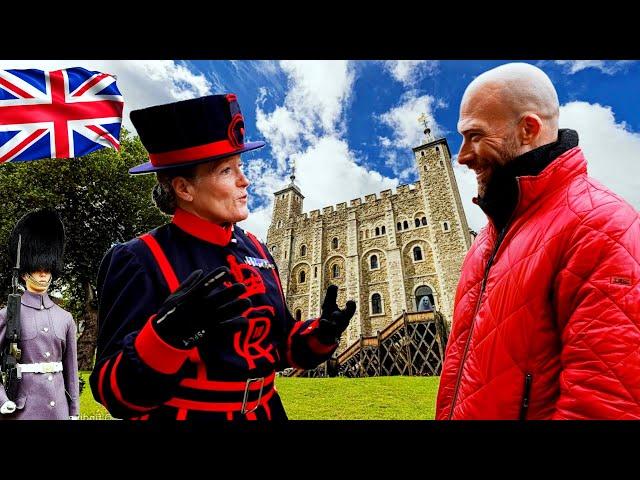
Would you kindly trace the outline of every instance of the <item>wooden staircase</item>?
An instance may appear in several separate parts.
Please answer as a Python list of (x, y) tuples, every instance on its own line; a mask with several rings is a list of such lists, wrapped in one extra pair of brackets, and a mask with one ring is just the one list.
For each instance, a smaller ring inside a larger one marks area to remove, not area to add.
[(375, 336), (363, 336), (343, 351), (336, 359), (332, 359), (311, 370), (291, 370), (283, 374), (287, 376), (312, 377), (340, 376), (349, 377), (387, 376), (392, 375), (427, 376), (440, 375), (446, 347), (448, 333), (444, 316), (438, 311), (431, 312), (404, 312), (393, 322)]

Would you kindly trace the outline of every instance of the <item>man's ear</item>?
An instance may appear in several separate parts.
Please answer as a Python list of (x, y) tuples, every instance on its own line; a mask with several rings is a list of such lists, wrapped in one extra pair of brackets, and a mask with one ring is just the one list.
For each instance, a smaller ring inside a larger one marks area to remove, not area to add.
[(179, 176), (171, 179), (171, 184), (177, 197), (187, 202), (192, 202), (194, 197), (194, 188), (191, 182), (183, 177)]
[(519, 127), (520, 138), (522, 145), (528, 145), (535, 144), (536, 139), (538, 138), (542, 130), (542, 121), (540, 117), (533, 113), (528, 113), (521, 119), (518, 129)]

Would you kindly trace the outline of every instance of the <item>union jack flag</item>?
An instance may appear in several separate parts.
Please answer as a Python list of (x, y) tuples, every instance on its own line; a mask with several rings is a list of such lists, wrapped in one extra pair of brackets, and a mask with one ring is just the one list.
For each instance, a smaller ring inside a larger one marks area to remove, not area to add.
[(76, 67), (48, 72), (34, 69), (18, 70), (0, 70), (0, 163), (28, 161), (46, 158), (68, 158), (81, 156), (104, 147), (112, 147), (119, 150), (120, 144), (119, 140), (124, 102), (113, 75)]

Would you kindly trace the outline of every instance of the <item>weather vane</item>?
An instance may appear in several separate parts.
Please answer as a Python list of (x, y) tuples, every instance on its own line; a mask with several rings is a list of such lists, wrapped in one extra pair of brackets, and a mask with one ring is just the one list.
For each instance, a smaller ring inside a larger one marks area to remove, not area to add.
[(422, 123), (426, 129), (427, 127), (428, 129), (428, 121), (427, 123), (428, 117), (423, 113), (418, 117), (418, 121)]
[(295, 158), (291, 158), (291, 172), (290, 179), (292, 184), (294, 183), (295, 177)]

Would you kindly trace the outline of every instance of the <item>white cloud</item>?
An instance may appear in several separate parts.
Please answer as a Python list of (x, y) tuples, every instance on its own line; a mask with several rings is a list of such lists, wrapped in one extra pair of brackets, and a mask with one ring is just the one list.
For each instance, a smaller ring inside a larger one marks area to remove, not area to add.
[(577, 101), (560, 106), (560, 128), (572, 128), (578, 132), (580, 140), (580, 145), (584, 152), (588, 163), (588, 174), (593, 177), (622, 197), (640, 211), (640, 134), (629, 130), (625, 122), (616, 122), (614, 113), (611, 107)]
[(401, 104), (378, 116), (377, 119), (392, 130), (392, 138), (380, 137), (381, 155), (385, 158), (385, 162), (402, 181), (408, 181), (415, 171), (414, 164), (415, 160), (410, 149), (424, 143), (424, 127), (417, 119), (424, 113), (434, 138), (440, 137), (442, 130), (435, 119), (433, 112), (441, 102), (437, 102), (435, 98), (429, 95), (418, 96), (414, 90), (404, 93)]
[(469, 227), (473, 230), (477, 232), (487, 224), (487, 217), (477, 204), (476, 206), (471, 199), (477, 195), (477, 186), (476, 175), (472, 170), (465, 166), (460, 165), (457, 161), (457, 155), (455, 155), (453, 161), (453, 168), (464, 211), (466, 216)]
[[(168, 60), (144, 60), (140, 61), (98, 60), (0, 60), (0, 69), (20, 69), (33, 68), (48, 71), (72, 67), (81, 67), (91, 70), (113, 74), (117, 76), (117, 84), (125, 100), (125, 108), (123, 114), (123, 124), (129, 131), (136, 132), (129, 119), (129, 111), (154, 105), (203, 96), (209, 94), (212, 88), (211, 82), (201, 74), (193, 73), (187, 65)], [(220, 86), (218, 82), (214, 80), (216, 86)]]
[(261, 207), (253, 209), (250, 217), (245, 223), (248, 229), (265, 238), (270, 223), (273, 192), (284, 187), (289, 181), (291, 158), (296, 160), (296, 182), (305, 197), (304, 211), (320, 208), (396, 186), (398, 181), (384, 177), (375, 171), (368, 171), (360, 165), (361, 161), (345, 140), (346, 130), (345, 113), (351, 98), (355, 76), (355, 68), (347, 61), (282, 61), (279, 65), (288, 78), (288, 88), (283, 103), (270, 112), (263, 111), (265, 91), (256, 104), (256, 122), (258, 130), (268, 143), (276, 160), (275, 168), (270, 169), (265, 162), (248, 174), (253, 183), (249, 190), (256, 196), (256, 203)]
[(394, 79), (401, 83), (406, 87), (414, 87), (424, 76), (433, 74), (437, 72), (439, 61), (419, 60), (392, 60), (390, 61), (385, 61), (384, 64), (385, 69), (391, 74)]
[(587, 60), (559, 60), (554, 63), (564, 66), (565, 72), (569, 74), (574, 74), (588, 68), (593, 68), (601, 70), (603, 73), (612, 75), (625, 68), (633, 61), (626, 61), (628, 60), (620, 61)]

